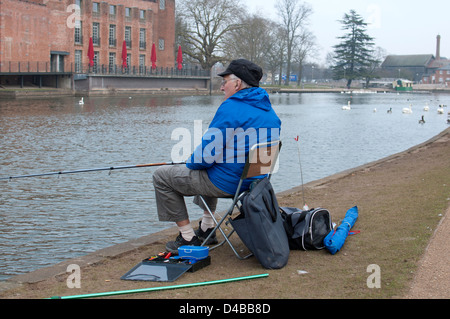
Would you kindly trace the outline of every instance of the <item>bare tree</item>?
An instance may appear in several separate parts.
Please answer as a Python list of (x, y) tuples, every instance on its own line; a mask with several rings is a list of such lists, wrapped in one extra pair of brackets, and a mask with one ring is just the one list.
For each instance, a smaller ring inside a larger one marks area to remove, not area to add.
[(301, 33), (297, 38), (294, 49), (293, 57), (293, 61), (297, 63), (298, 67), (298, 72), (297, 85), (301, 85), (300, 84), (302, 78), (303, 70), (303, 66), (307, 58), (314, 52), (316, 47), (315, 42), (315, 38), (313, 34), (309, 31), (304, 28)]
[(241, 27), (229, 33), (228, 42), (229, 44), (226, 48), (226, 54), (230, 59), (240, 58), (244, 58), (262, 66), (264, 65), (267, 53), (271, 50), (272, 46), (271, 29), (274, 22), (271, 21), (253, 14), (254, 15), (245, 15), (240, 23)]
[(303, 28), (305, 28), (309, 17), (312, 13), (312, 9), (310, 5), (306, 3), (302, 3), (297, 0), (280, 0), (276, 5), (276, 7), (278, 14), (282, 21), (282, 25), (285, 31), (287, 58), (287, 71), (286, 69), (287, 77), (286, 83), (288, 86), (289, 81), (291, 66), (291, 62), (295, 41), (301, 32)]
[[(266, 52), (263, 65), (272, 76), (272, 84), (275, 84), (275, 77), (278, 73), (281, 75), (282, 69), (283, 64), (285, 59), (286, 53), (285, 54), (286, 43), (284, 35), (284, 31), (279, 24), (272, 21), (268, 24), (267, 35), (268, 39)], [(281, 76), (280, 76), (278, 80), (280, 85), (281, 80)]]
[(226, 1), (216, 0), (182, 0), (177, 3), (177, 13), (180, 28), (177, 33), (184, 43), (184, 54), (188, 56), (193, 60), (198, 62), (204, 69), (210, 69), (218, 62), (224, 62), (225, 37), (228, 33), (240, 27), (238, 21), (242, 10), (237, 0), (230, 0)]

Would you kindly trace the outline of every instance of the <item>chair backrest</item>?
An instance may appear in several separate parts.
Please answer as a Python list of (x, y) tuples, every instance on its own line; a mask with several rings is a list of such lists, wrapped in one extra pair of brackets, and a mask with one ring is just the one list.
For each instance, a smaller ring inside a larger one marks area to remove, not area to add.
[(267, 142), (255, 144), (250, 148), (249, 155), (246, 161), (246, 164), (242, 173), (241, 180), (252, 177), (263, 175), (269, 175), (269, 177), (273, 173), (278, 157), (281, 146), (282, 145), (280, 139), (275, 141)]

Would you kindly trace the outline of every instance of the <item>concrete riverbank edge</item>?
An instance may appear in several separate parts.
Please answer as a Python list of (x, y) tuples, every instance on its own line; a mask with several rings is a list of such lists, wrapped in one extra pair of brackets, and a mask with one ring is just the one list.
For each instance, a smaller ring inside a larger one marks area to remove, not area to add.
[[(23, 88), (11, 86), (12, 87), (0, 87), (0, 99), (54, 98), (76, 96), (82, 96), (99, 97), (145, 95), (155, 96), (162, 95), (162, 96), (173, 95), (179, 96), (186, 95), (210, 95), (208, 94), (220, 95), (224, 94), (218, 89), (211, 90), (207, 89), (172, 88), (156, 89), (148, 88), (150, 89), (99, 89), (88, 91), (77, 91), (70, 89), (44, 88)], [(342, 87), (331, 87), (312, 86), (308, 88), (262, 86), (269, 94), (276, 93), (352, 93), (356, 94), (377, 93), (396, 93), (396, 91), (390, 88), (372, 88), (363, 90), (356, 88), (347, 89)], [(444, 87), (440, 85), (416, 85), (413, 91), (406, 93), (450, 93), (450, 87)]]
[[(145, 246), (164, 241), (176, 235), (178, 231), (175, 226), (166, 230), (103, 249), (78, 258), (71, 259), (57, 264), (51, 267), (42, 268), (32, 272), (12, 277), (6, 281), (0, 283), (0, 292), (6, 290), (19, 287), (24, 284), (29, 284), (36, 283), (62, 275), (67, 275), (67, 266), (71, 264), (77, 264), (82, 268), (86, 266), (98, 265), (100, 268), (102, 261), (124, 255)], [(338, 173), (325, 178), (310, 182), (304, 185), (305, 189), (319, 188), (351, 175), (370, 170), (385, 163), (393, 162), (405, 156), (418, 152), (434, 143), (444, 140), (444, 143), (448, 144), (450, 132), (450, 127), (436, 136), (425, 142), (400, 153), (344, 171)], [(445, 240), (443, 234), (448, 234), (449, 221), (448, 216), (450, 216), (449, 208), (442, 212), (443, 217), (441, 220), (438, 228), (434, 233), (423, 258), (420, 263), (420, 268), (437, 266), (437, 263), (429, 260), (430, 258), (443, 261), (442, 256), (445, 256), (445, 251), (442, 251), (442, 246), (448, 250), (449, 245), (438, 245), (439, 250), (434, 249), (433, 243)], [(415, 282), (414, 286), (420, 285), (420, 281), (427, 281), (434, 280), (436, 283), (435, 290), (438, 285), (445, 285), (448, 281), (443, 280), (442, 276), (448, 276), (448, 266), (438, 270), (444, 274), (431, 279), (423, 276), (424, 273), (431, 277), (434, 272), (427, 268), (425, 272), (419, 270), (415, 277)], [(280, 202), (285, 198), (293, 194), (298, 194), (301, 190), (301, 185), (292, 189), (278, 193), (277, 196)], [(417, 297), (421, 298), (419, 293), (411, 294), (412, 298)], [(431, 298), (433, 298), (432, 292), (429, 292)], [(436, 255), (429, 257), (429, 253)], [(448, 257), (450, 254), (446, 253)]]

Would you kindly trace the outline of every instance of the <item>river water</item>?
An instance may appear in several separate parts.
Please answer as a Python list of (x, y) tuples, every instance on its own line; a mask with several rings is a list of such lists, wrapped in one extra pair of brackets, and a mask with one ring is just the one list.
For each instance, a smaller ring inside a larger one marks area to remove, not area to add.
[[(173, 132), (190, 132), (185, 141), (194, 141), (208, 125), (224, 96), (178, 96), (174, 97), (134, 96), (130, 97), (85, 97), (83, 106), (73, 97), (22, 100), (0, 100), (0, 177), (68, 170), (164, 162), (171, 161), (171, 152), (180, 140), (171, 138)], [(158, 222), (151, 179), (154, 168), (138, 168), (108, 172), (96, 172), (7, 180), (0, 181), (0, 280), (47, 266), (173, 226), (175, 224)], [(301, 185), (298, 149), (305, 183), (397, 153), (429, 139), (447, 128), (446, 114), (440, 116), (436, 111), (439, 104), (450, 105), (450, 94), (406, 93), (352, 94), (326, 93), (305, 94), (272, 94), (271, 98), (274, 108), (283, 122), (281, 137), (283, 141), (279, 170), (272, 178), (275, 191), (279, 192)], [(192, 220), (199, 218), (203, 213), (187, 199)], [(402, 114), (402, 108), (412, 104), (413, 114)], [(340, 108), (350, 100), (352, 108), (349, 112)], [(230, 203), (219, 201), (219, 209), (224, 208)], [(425, 125), (417, 122), (425, 114)], [(422, 108), (428, 104), (431, 110), (425, 113)], [(299, 134), (299, 142), (293, 140)], [(386, 111), (392, 107), (392, 114)]]

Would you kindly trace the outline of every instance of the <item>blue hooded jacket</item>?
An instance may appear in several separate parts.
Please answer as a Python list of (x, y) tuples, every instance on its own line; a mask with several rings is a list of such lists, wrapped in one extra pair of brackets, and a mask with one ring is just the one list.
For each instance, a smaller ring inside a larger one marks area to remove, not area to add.
[[(221, 190), (231, 194), (235, 193), (251, 146), (258, 143), (279, 139), (281, 126), (281, 121), (273, 110), (267, 93), (263, 88), (253, 87), (238, 91), (222, 103), (218, 109), (208, 129), (203, 136), (201, 144), (197, 146), (185, 165), (190, 169), (196, 170), (205, 169), (212, 183)], [(247, 179), (243, 183), (241, 191), (247, 189), (253, 179)]]

